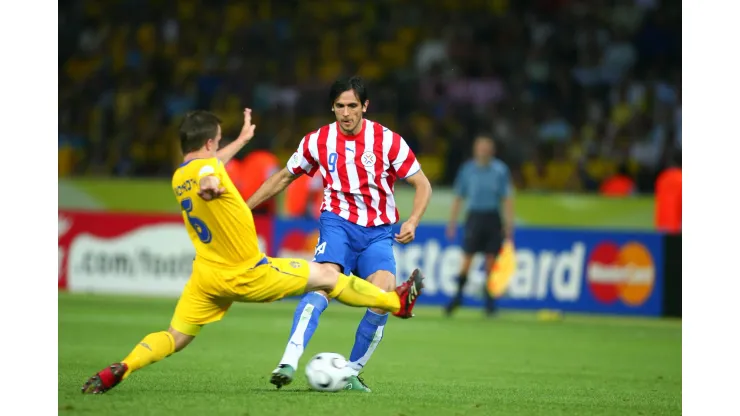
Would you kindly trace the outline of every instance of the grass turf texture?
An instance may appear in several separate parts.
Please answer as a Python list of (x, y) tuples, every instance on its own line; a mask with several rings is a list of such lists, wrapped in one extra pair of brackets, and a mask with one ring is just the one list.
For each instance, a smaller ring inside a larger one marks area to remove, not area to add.
[(267, 380), (282, 354), (296, 303), (289, 301), (260, 305), (234, 305), (223, 321), (207, 326), (187, 349), (132, 375), (115, 389), (103, 395), (83, 396), (79, 389), (87, 378), (103, 367), (124, 357), (145, 334), (167, 328), (175, 303), (173, 299), (98, 296), (59, 293), (59, 369), (58, 401), (60, 414), (143, 415), (356, 415), (398, 416), (427, 415), (681, 415), (681, 321), (593, 317), (568, 315), (559, 321), (539, 321), (532, 313), (504, 312), (495, 319), (484, 319), (479, 310), (463, 310), (452, 319), (443, 318), (439, 308), (417, 307), (416, 317), (408, 322), (390, 318), (383, 341), (370, 362), (364, 376), (374, 393), (319, 393), (308, 390), (302, 367), (312, 355), (323, 351), (338, 352), (348, 356), (362, 311), (331, 302), (303, 359), (294, 383), (278, 391)]

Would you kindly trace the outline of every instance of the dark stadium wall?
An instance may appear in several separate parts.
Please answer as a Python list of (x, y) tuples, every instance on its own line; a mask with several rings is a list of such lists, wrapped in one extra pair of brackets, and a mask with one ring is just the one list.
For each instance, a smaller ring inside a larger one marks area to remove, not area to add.
[(682, 316), (682, 234), (666, 234), (664, 237), (664, 271), (663, 316), (681, 318)]

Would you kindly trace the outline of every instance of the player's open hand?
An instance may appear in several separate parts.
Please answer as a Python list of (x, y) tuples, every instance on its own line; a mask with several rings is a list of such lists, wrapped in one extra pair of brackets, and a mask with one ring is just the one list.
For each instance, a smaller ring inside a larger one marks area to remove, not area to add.
[(239, 136), (243, 140), (247, 142), (253, 138), (256, 126), (252, 124), (251, 115), (251, 108), (245, 108), (244, 113), (244, 122), (243, 127)]
[(514, 227), (512, 226), (505, 226), (504, 229), (504, 237), (506, 240), (513, 241), (514, 237)]
[(413, 241), (415, 237), (415, 233), (416, 225), (411, 222), (407, 221), (402, 224), (402, 225), (399, 233), (395, 234), (395, 240), (402, 244), (407, 244), (412, 241)]

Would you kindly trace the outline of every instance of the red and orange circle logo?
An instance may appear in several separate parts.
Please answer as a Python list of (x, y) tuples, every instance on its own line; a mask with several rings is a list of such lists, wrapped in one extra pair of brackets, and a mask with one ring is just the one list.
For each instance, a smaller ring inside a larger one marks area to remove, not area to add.
[(589, 288), (595, 299), (602, 303), (612, 304), (619, 300), (630, 306), (640, 306), (649, 298), (653, 290), (655, 279), (655, 267), (653, 259), (648, 249), (642, 244), (635, 242), (629, 242), (621, 246), (611, 242), (607, 242), (596, 245), (588, 260), (586, 274)]
[(294, 231), (289, 232), (284, 238), (280, 246), (281, 256), (288, 257), (313, 258), (319, 236), (318, 229), (310, 232)]

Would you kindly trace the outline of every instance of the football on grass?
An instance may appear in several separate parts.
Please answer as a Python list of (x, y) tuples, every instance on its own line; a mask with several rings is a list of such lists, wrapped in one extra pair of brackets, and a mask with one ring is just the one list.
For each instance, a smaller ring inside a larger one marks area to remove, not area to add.
[(318, 354), (311, 358), (305, 369), (308, 383), (312, 390), (327, 392), (336, 392), (344, 389), (347, 384), (352, 372), (345, 357), (336, 353), (325, 352)]

